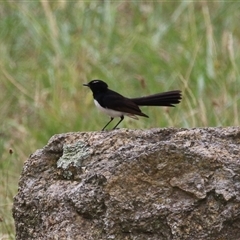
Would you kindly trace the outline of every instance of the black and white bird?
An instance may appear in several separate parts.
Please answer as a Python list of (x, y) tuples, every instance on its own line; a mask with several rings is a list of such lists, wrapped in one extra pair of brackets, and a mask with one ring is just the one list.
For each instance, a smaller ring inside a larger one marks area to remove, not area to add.
[(93, 94), (94, 102), (97, 108), (104, 113), (110, 116), (110, 121), (103, 127), (102, 132), (106, 128), (113, 119), (120, 116), (120, 120), (113, 129), (115, 129), (123, 120), (125, 115), (132, 118), (137, 119), (139, 118), (136, 116), (149, 117), (142, 112), (139, 106), (160, 106), (175, 107), (174, 104), (179, 104), (182, 98), (180, 90), (177, 90), (160, 93), (143, 97), (135, 98), (129, 98), (125, 97), (118, 93), (112, 90), (108, 89), (108, 85), (104, 81), (100, 80), (93, 80), (86, 84), (82, 85), (89, 87)]

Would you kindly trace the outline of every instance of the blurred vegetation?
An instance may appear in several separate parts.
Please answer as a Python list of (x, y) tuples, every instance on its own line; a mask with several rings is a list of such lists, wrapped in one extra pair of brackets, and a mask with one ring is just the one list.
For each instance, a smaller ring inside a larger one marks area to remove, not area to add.
[(42, 1), (1, 1), (0, 12), (0, 117), (0, 239), (14, 239), (14, 224), (11, 214), (12, 200), (17, 191), (17, 184), (23, 164), (29, 154), (44, 146), (52, 135), (71, 131), (91, 131), (100, 130), (108, 120), (107, 116), (100, 115), (95, 108), (90, 90), (81, 85), (95, 78), (105, 80), (110, 87), (126, 96), (132, 97), (170, 90), (179, 89), (183, 91), (183, 101), (175, 108), (142, 108), (150, 118), (137, 121), (129, 119), (124, 120), (120, 127), (148, 129), (152, 127), (194, 127), (239, 125), (240, 83), (239, 67), (240, 61), (240, 3), (236, 1), (195, 1), (176, 1), (172, 2), (148, 1)]

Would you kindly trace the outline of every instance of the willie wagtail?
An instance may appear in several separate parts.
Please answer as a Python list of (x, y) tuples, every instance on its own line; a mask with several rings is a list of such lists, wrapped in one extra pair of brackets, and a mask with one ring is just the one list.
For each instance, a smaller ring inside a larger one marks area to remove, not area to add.
[(120, 116), (120, 120), (113, 129), (115, 129), (123, 120), (125, 115), (132, 118), (137, 119), (139, 118), (136, 116), (149, 117), (140, 110), (139, 106), (161, 106), (174, 107), (173, 103), (174, 104), (180, 103), (181, 99), (181, 91), (177, 90), (160, 93), (143, 97), (135, 98), (127, 98), (114, 91), (110, 90), (105, 82), (101, 80), (93, 80), (86, 84), (82, 85), (89, 87), (93, 93), (94, 101), (96, 107), (106, 114), (110, 116), (110, 121), (103, 127), (102, 132), (106, 128), (113, 119)]

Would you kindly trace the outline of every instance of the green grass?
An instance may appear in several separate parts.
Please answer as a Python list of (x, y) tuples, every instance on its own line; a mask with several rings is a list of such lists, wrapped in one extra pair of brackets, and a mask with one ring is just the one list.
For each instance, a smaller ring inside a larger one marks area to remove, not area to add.
[[(0, 184), (0, 239), (14, 239), (14, 224), (11, 214), (12, 200), (17, 191), (17, 185), (23, 164), (29, 154), (44, 146), (53, 134), (74, 131), (89, 131), (100, 130), (108, 120), (107, 116), (99, 115), (93, 104), (91, 92), (81, 85), (95, 78), (106, 80), (110, 87), (128, 96), (136, 96), (170, 90), (179, 89), (183, 90), (183, 101), (175, 109), (143, 108), (143, 111), (151, 118), (137, 121), (126, 119), (120, 127), (148, 129), (152, 127), (183, 127), (228, 126), (239, 125), (240, 83), (239, 67), (240, 63), (240, 38), (239, 17), (240, 3), (224, 1), (201, 2), (181, 1), (168, 2), (156, 1), (71, 1), (40, 1), (5, 1), (0, 4), (0, 75)], [(14, 154), (9, 154), (11, 148)]]

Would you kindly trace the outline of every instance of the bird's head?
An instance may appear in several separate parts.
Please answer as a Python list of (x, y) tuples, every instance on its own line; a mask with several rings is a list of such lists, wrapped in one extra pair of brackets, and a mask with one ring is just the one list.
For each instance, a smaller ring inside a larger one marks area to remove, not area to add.
[(99, 92), (103, 92), (107, 90), (108, 88), (108, 86), (104, 81), (96, 79), (97, 80), (93, 80), (86, 84), (83, 84), (83, 86), (85, 86), (89, 87), (92, 91), (94, 93)]

